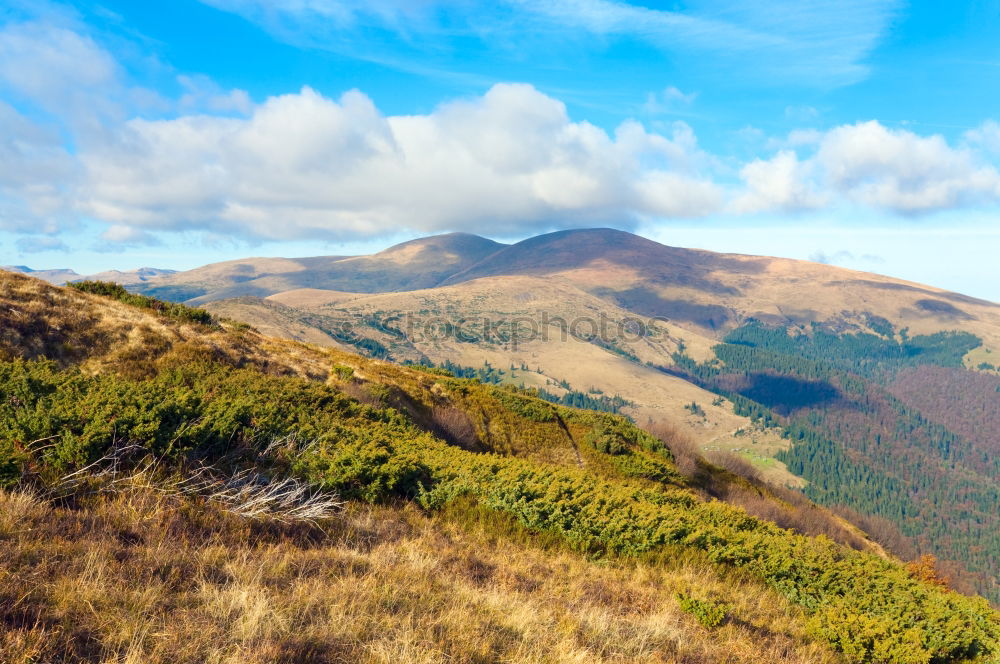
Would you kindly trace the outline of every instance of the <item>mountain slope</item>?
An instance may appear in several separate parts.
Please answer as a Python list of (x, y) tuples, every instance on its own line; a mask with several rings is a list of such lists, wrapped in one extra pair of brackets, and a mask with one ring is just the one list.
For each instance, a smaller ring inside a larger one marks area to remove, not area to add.
[(849, 329), (865, 329), (865, 313), (886, 319), (898, 328), (921, 334), (945, 328), (967, 330), (982, 338), (986, 347), (1000, 350), (1000, 304), (893, 278), (805, 261), (709, 252), (667, 246), (612, 228), (553, 232), (508, 246), (467, 234), (435, 236), (405, 243), (371, 256), (300, 259), (250, 259), (212, 265), (154, 280), (137, 290), (175, 300), (196, 300), (201, 303), (242, 295), (266, 296), (300, 288), (369, 293), (407, 291), (459, 284), (484, 277), (531, 276), (561, 280), (641, 316), (661, 317), (701, 335), (719, 336), (750, 318), (782, 326), (834, 321)]
[(554, 232), (517, 243), (446, 279), (445, 285), (487, 276), (527, 274), (561, 278), (643, 316), (665, 317), (675, 323), (710, 333), (731, 329), (749, 318), (782, 325), (807, 324), (816, 321), (842, 320), (846, 325), (861, 325), (860, 314), (867, 312), (887, 319), (898, 328), (907, 327), (920, 334), (946, 327), (974, 331), (992, 344), (1000, 344), (1000, 304), (883, 276), (821, 264), (785, 259), (717, 253), (670, 247), (611, 228)]
[[(43, 576), (2, 596), (0, 628), (6, 652), (25, 652), (14, 644), (54, 644), (63, 660), (107, 659), (128, 650), (141, 661), (160, 661), (173, 639), (192, 645), (181, 661), (204, 661), (207, 633), (229, 634), (251, 657), (303, 635), (296, 648), (270, 657), (300, 661), (336, 661), (337, 653), (391, 647), (399, 620), (420, 627), (434, 620), (433, 584), (416, 603), (384, 592), (391, 574), (363, 572), (379, 558), (365, 557), (383, 544), (392, 557), (392, 532), (359, 535), (348, 520), (326, 525), (359, 551), (350, 562), (334, 547), (299, 559), (309, 537), (271, 524), (226, 526), (211, 506), (223, 498), (156, 492), (208, 463), (218, 482), (235, 482), (241, 467), (269, 483), (284, 477), (348, 499), (394, 506), (413, 504), (449, 524), (484, 529), (490, 537), (575, 551), (655, 580), (646, 569), (662, 570), (658, 584), (682, 589), (674, 610), (698, 616), (730, 649), (680, 652), (684, 631), (616, 655), (604, 649), (624, 640), (569, 622), (564, 628), (588, 660), (650, 661), (662, 643), (666, 660), (711, 661), (724, 651), (739, 662), (748, 632), (760, 643), (786, 643), (789, 658), (830, 659), (821, 648), (838, 649), (848, 661), (992, 661), (1000, 651), (1000, 620), (985, 602), (942, 590), (924, 570), (909, 571), (897, 562), (818, 538), (797, 535), (709, 497), (705, 491), (743, 487), (780, 511), (795, 507), (770, 489), (704, 464), (690, 477), (680, 472), (667, 445), (617, 416), (555, 406), (524, 392), (261, 336), (251, 329), (93, 284), (80, 287), (109, 297), (55, 288), (18, 275), (0, 274), (0, 319), (9, 332), (0, 341), (0, 482), (64, 496), (84, 518), (77, 527), (58, 529), (67, 542), (25, 537), (25, 522), (44, 529), (52, 518), (76, 518), (6, 493), (0, 519), (0, 547), (20, 554), (0, 557), (0, 573), (20, 583), (27, 553)], [(495, 621), (506, 626), (509, 639), (484, 642), (481, 658), (531, 661), (527, 653), (509, 650), (526, 639), (544, 649), (556, 645), (533, 638), (539, 618), (516, 624), (479, 607), (462, 613), (475, 633), (493, 637)], [(340, 581), (350, 584), (363, 606), (380, 607), (366, 631), (332, 632), (312, 597)], [(434, 648), (456, 658), (467, 657), (451, 620), (437, 620), (440, 642), (394, 652), (408, 662)], [(447, 587), (448, 540), (425, 547), (415, 563)], [(286, 547), (283, 568), (264, 561), (240, 565), (247, 556), (273, 556), (262, 537), (268, 533)], [(263, 591), (286, 586), (286, 571), (310, 560), (296, 578), (312, 579), (293, 597)], [(109, 596), (95, 579), (149, 579)], [(180, 509), (164, 509), (149, 499), (151, 493), (177, 501)], [(482, 560), (469, 564), (482, 585), (490, 582)], [(179, 540), (193, 543), (187, 562), (181, 567)], [(86, 330), (96, 330), (85, 345), (67, 343)], [(632, 612), (631, 605), (609, 600), (608, 610)], [(155, 616), (154, 622), (138, 625), (127, 616)], [(249, 604), (271, 620), (250, 620)], [(205, 628), (169, 616), (198, 618)], [(100, 502), (119, 491), (123, 502)], [(66, 472), (86, 470), (67, 484)], [(692, 585), (691, 565), (703, 579)], [(279, 599), (293, 608), (271, 607)]]
[[(707, 358), (714, 341), (663, 322), (639, 339), (621, 335), (619, 328), (632, 314), (568, 284), (530, 277), (484, 278), (444, 288), (385, 294), (355, 294), (305, 289), (276, 294), (264, 300), (241, 299), (212, 302), (205, 306), (215, 313), (252, 323), (260, 328), (289, 338), (324, 341), (333, 347), (346, 347), (353, 340), (344, 333), (350, 330), (354, 340), (375, 340), (395, 361), (449, 363), (478, 368), (485, 362), (506, 371), (505, 382), (562, 394), (565, 384), (581, 392), (596, 387), (608, 395), (624, 395), (630, 403), (622, 409), (640, 423), (671, 421), (702, 445), (744, 447), (751, 439), (734, 437), (732, 432), (754, 430), (748, 418), (733, 414), (731, 405), (699, 387), (643, 363), (666, 364), (682, 339), (687, 349)], [(619, 352), (611, 352), (598, 341), (581, 338), (578, 333), (603, 325), (614, 334), (607, 338)], [(773, 451), (787, 444), (769, 432), (754, 432), (755, 447)], [(777, 463), (761, 471), (780, 485), (799, 483)], [(694, 402), (702, 409), (697, 415), (687, 408)], [(509, 322), (524, 321), (512, 334)], [(638, 364), (621, 353), (640, 358)], [(564, 330), (557, 321), (567, 321)]]

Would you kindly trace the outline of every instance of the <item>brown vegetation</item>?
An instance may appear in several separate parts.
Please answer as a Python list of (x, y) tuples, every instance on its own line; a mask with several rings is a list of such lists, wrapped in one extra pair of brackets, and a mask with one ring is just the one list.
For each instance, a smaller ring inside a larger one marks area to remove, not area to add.
[[(237, 518), (211, 504), (143, 489), (87, 498), (56, 506), (27, 493), (0, 493), (0, 662), (54, 662), (201, 663), (440, 662), (786, 662), (833, 663), (840, 659), (805, 636), (799, 611), (768, 589), (733, 578), (719, 578), (697, 561), (666, 564), (591, 562), (572, 552), (530, 544), (533, 538), (509, 523), (510, 536), (496, 536), (495, 516), (474, 511), (461, 515), (429, 516), (408, 505), (397, 508), (351, 505), (343, 515), (318, 527)], [(678, 607), (677, 593), (723, 598), (739, 617), (709, 632)]]

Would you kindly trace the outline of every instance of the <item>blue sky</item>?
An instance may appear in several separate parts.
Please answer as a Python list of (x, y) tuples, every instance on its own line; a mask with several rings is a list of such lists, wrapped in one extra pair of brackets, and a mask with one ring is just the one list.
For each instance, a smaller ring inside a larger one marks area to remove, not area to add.
[(306, 255), (368, 252), (420, 234), (460, 230), (511, 240), (558, 228), (614, 225), (680, 246), (818, 260), (903, 277), (1000, 301), (1000, 112), (1000, 0), (960, 3), (873, 0), (773, 2), (570, 0), (203, 0), (48, 3), (10, 0), (0, 8), (0, 264), (74, 268), (81, 273), (144, 266), (183, 268), (246, 255)]

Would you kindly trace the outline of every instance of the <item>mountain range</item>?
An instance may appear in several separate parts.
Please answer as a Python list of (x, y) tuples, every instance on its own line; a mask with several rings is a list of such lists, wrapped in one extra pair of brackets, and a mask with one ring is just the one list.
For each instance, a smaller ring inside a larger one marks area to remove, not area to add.
[(110, 270), (88, 275), (81, 275), (74, 270), (65, 268), (36, 270), (26, 266), (0, 266), (0, 269), (29, 275), (55, 285), (63, 285), (74, 281), (87, 280), (106, 280), (125, 285), (132, 285), (142, 283), (152, 278), (174, 274), (175, 270), (144, 267), (128, 271)]

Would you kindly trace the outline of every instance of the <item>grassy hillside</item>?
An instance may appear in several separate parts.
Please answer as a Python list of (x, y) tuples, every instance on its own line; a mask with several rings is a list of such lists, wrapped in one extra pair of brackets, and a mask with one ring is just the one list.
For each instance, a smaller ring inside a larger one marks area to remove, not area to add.
[[(761, 661), (751, 642), (775, 661), (917, 662), (999, 661), (1000, 618), (984, 600), (948, 592), (928, 574), (877, 555), (863, 540), (850, 549), (827, 538), (795, 534), (710, 495), (754, 496), (787, 515), (802, 509), (767, 488), (690, 458), (619, 416), (560, 407), (520, 391), (261, 336), (252, 329), (107, 291), (114, 298), (53, 288), (24, 277), (2, 274), (3, 361), (0, 373), (0, 457), (5, 506), (0, 531), (4, 647), (11, 653), (51, 650), (35, 659), (151, 661), (181, 652), (188, 662), (270, 657), (262, 661), (656, 661)], [(234, 517), (230, 492), (272, 486), (283, 477), (349, 501), (344, 514), (280, 526), (282, 516)], [(225, 492), (183, 491), (207, 472)], [(29, 528), (48, 529), (54, 538), (28, 537)], [(347, 587), (358, 593), (349, 603), (336, 589)]]
[[(804, 632), (804, 612), (761, 585), (736, 575), (715, 572), (698, 560), (671, 559), (661, 562), (590, 560), (498, 516), (471, 512), (426, 512), (406, 504), (378, 506), (350, 503), (342, 513), (315, 526), (240, 520), (213, 504), (177, 499), (146, 487), (94, 497), (64, 508), (22, 493), (0, 492), (0, 660), (14, 664), (56, 661), (120, 661), (146, 664), (224, 662), (253, 664), (496, 662), (738, 662), (836, 664), (846, 660)], [(738, 618), (710, 631), (679, 607), (677, 593), (727, 599)]]

